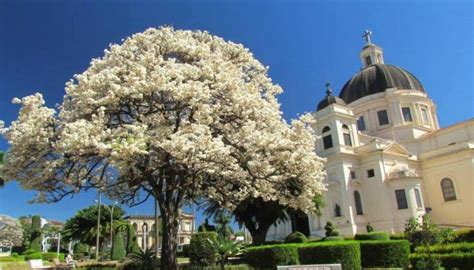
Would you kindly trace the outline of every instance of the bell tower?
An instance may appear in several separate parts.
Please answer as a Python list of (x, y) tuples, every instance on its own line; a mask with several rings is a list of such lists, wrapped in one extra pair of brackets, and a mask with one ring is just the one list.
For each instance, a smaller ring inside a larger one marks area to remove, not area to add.
[(362, 37), (366, 40), (366, 44), (365, 45), (360, 53), (360, 58), (364, 68), (374, 64), (384, 64), (383, 49), (373, 43), (372, 44), (371, 38), (372, 32), (369, 30), (365, 30), (364, 34)]

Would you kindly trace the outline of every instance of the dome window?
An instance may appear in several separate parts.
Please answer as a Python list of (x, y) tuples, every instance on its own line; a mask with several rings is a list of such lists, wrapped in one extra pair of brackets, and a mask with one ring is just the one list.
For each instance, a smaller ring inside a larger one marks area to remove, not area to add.
[(410, 107), (402, 107), (402, 112), (403, 118), (405, 122), (411, 122), (413, 121)]
[(423, 122), (426, 125), (430, 125), (429, 115), (428, 108), (424, 106), (420, 108), (422, 109), (421, 110)]
[(387, 125), (389, 124), (389, 120), (387, 111), (385, 110), (381, 110), (377, 112), (378, 119), (380, 127), (381, 126)]

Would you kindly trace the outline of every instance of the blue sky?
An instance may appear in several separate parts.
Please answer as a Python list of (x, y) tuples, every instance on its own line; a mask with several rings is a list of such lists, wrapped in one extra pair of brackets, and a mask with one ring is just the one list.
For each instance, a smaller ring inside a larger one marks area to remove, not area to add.
[[(261, 62), (270, 67), (269, 74), (285, 91), (279, 98), (286, 119), (295, 118), (298, 113), (313, 111), (317, 103), (324, 95), (324, 83), (329, 80), (336, 94), (347, 80), (361, 68), (358, 54), (365, 41), (360, 37), (365, 29), (373, 30), (373, 41), (384, 49), (386, 63), (402, 66), (417, 76), (437, 106), (440, 124), (443, 128), (474, 116), (473, 77), (473, 1), (242, 1), (95, 1), (89, 0), (47, 1), (1, 0), (0, 8), (0, 118), (8, 124), (16, 118), (19, 107), (10, 103), (13, 97), (21, 97), (40, 91), (50, 107), (62, 102), (65, 82), (88, 67), (90, 60), (101, 56), (109, 43), (119, 43), (121, 39), (146, 28), (167, 25), (182, 29), (200, 29), (247, 46)], [(40, 214), (50, 219), (65, 220), (78, 210), (91, 204), (97, 195), (93, 192), (83, 193), (55, 204), (28, 204), (34, 193), (21, 190), (14, 181), (0, 190), (0, 213), (16, 216), (32, 214)], [(131, 214), (153, 214), (153, 202), (151, 202), (126, 211)], [(0, 150), (6, 150), (9, 146), (0, 138)], [(199, 214), (198, 225), (203, 220)]]

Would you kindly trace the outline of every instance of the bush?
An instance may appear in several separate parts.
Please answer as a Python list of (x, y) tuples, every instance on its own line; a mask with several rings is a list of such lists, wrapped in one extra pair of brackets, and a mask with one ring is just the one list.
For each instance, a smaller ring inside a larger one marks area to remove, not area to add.
[[(41, 258), (46, 261), (52, 261), (57, 258), (57, 253), (55, 252), (48, 252), (46, 253), (42, 253), (42, 257)], [(63, 253), (59, 253), (59, 259), (60, 261), (64, 261), (65, 257), (65, 254)]]
[(324, 242), (304, 245), (299, 248), (299, 257), (301, 264), (319, 264), (340, 263), (344, 270), (361, 270), (361, 260), (360, 247), (358, 242), (350, 241), (343, 241), (341, 242)]
[(406, 238), (404, 233), (401, 233), (397, 234), (393, 234), (389, 235), (391, 241), (392, 240), (406, 240)]
[(32, 217), (31, 231), (30, 242), (30, 249), (37, 251), (35, 252), (40, 252), (41, 250), (41, 217), (36, 215)]
[(138, 245), (136, 234), (135, 230), (132, 224), (129, 224), (127, 228), (127, 254), (139, 253), (141, 251)]
[(117, 261), (122, 260), (126, 255), (126, 251), (123, 234), (121, 231), (117, 230), (114, 236), (113, 235), (113, 240), (111, 254), (111, 259)]
[(35, 253), (36, 253), (38, 252), (32, 249), (29, 249), (25, 251), (24, 250), (23, 255), (29, 255)]
[(338, 232), (333, 224), (329, 221), (328, 221), (325, 227), (326, 233), (325, 231), (325, 235), (326, 237), (333, 236), (339, 236), (339, 232)]
[(24, 256), (14, 256), (16, 257), (11, 256), (9, 257), (0, 257), (0, 263), (3, 262), (18, 262), (26, 260)]
[(434, 253), (439, 254), (460, 253), (469, 253), (474, 252), (474, 241), (473, 243), (469, 243), (465, 242), (467, 243), (457, 243), (447, 244), (435, 245), (427, 247), (423, 246), (417, 247), (415, 250), (416, 253)]
[(345, 239), (343, 237), (339, 236), (328, 236), (330, 237), (326, 237), (321, 240), (323, 241), (344, 241)]
[(371, 233), (361, 234), (356, 234), (354, 238), (355, 240), (359, 240), (366, 241), (364, 240), (381, 241), (386, 241), (390, 240), (389, 234), (385, 232), (369, 232)]
[(76, 243), (73, 248), (74, 254), (79, 253), (81, 253), (87, 256), (89, 253), (90, 248), (89, 245), (82, 243)]
[(76, 260), (80, 260), (80, 261), (84, 260), (85, 256), (85, 254), (83, 253), (74, 253), (73, 255), (73, 259)]
[(292, 265), (299, 264), (298, 253), (298, 247), (301, 245), (293, 244), (282, 244), (280, 245), (252, 247), (245, 250), (244, 257), (246, 262), (251, 266), (257, 269), (275, 269), (279, 265)]
[(198, 232), (200, 233), (193, 234), (191, 238), (189, 250), (189, 256), (191, 264), (198, 266), (206, 266), (213, 265), (216, 261), (216, 257), (214, 247), (212, 243), (217, 240), (217, 232)]
[[(221, 269), (220, 266), (215, 266), (201, 267), (197, 266), (185, 265), (181, 266), (180, 264), (179, 269), (182, 270), (219, 270)], [(251, 268), (247, 265), (243, 264), (240, 264), (236, 265), (225, 265), (224, 269), (227, 270), (248, 270)]]
[[(455, 268), (463, 270), (472, 269), (474, 268), (474, 253), (453, 253), (449, 254), (432, 254), (433, 257), (440, 261), (442, 266), (446, 269), (451, 269)], [(429, 254), (412, 254), (410, 257), (411, 266), (415, 266), (420, 265), (419, 261), (429, 259)], [(420, 268), (414, 268), (417, 269), (422, 269)]]
[(474, 242), (474, 230), (470, 229), (462, 229), (454, 232), (454, 237), (453, 241), (456, 242)]
[(285, 240), (285, 243), (304, 243), (308, 241), (307, 237), (302, 233), (297, 231), (288, 235)]
[(25, 256), (26, 261), (27, 260), (42, 259), (42, 254), (39, 252), (35, 252), (37, 253), (32, 253)]
[(362, 267), (367, 268), (386, 268), (395, 267), (406, 268), (409, 263), (410, 246), (408, 241), (404, 240), (394, 240), (382, 241), (378, 240), (376, 241), (364, 241), (360, 242), (361, 255)]

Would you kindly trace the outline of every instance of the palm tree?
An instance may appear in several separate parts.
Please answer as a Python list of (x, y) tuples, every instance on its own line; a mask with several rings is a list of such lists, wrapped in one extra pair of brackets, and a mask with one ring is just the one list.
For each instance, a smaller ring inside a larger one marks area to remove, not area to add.
[(236, 242), (227, 238), (220, 236), (215, 240), (213, 241), (210, 239), (207, 240), (211, 242), (211, 243), (214, 248), (215, 252), (217, 256), (218, 260), (221, 270), (224, 270), (227, 262), (230, 257), (236, 256), (240, 253), (242, 245), (241, 242)]

